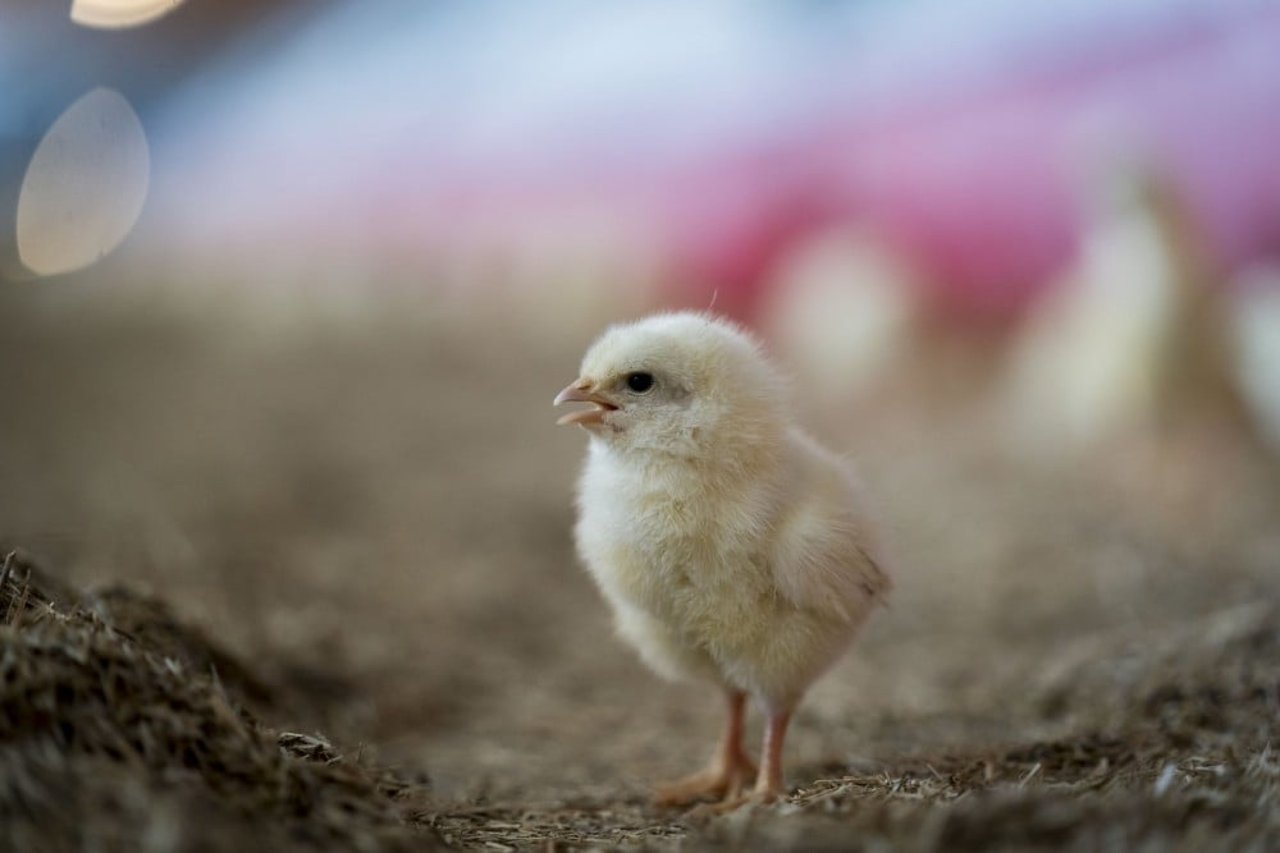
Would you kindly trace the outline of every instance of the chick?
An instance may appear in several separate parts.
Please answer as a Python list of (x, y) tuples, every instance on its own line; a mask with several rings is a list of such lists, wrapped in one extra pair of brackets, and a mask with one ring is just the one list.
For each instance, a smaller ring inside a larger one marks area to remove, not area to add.
[(1252, 428), (1238, 379), (1226, 290), (1215, 281), (1204, 243), (1185, 200), (1167, 178), (1144, 168), (1116, 166), (1105, 172), (1091, 189), (1082, 255), (1030, 318), (1014, 350), (1008, 386), (1015, 442), (1045, 457), (1078, 455), (1121, 437), (1147, 444), (1181, 425), (1215, 415), (1236, 426), (1238, 438), (1248, 442)]
[[(792, 423), (784, 380), (751, 337), (728, 322), (702, 314), (673, 312), (610, 328), (585, 354), (579, 378), (558, 394), (553, 403), (584, 402), (592, 407), (566, 414), (557, 423), (580, 425), (590, 434), (587, 461), (579, 483), (575, 539), (580, 556), (614, 612), (618, 632), (653, 670), (666, 677), (699, 679), (718, 686), (726, 695), (728, 719), (722, 739), (707, 769), (658, 790), (657, 801), (675, 806), (713, 795), (730, 807), (749, 801), (771, 802), (783, 794), (782, 745), (792, 712), (811, 683), (841, 655), (891, 587), (877, 535), (851, 468)], [(754, 697), (767, 717), (759, 773), (741, 746), (746, 697)], [(754, 790), (743, 796), (754, 774)]]

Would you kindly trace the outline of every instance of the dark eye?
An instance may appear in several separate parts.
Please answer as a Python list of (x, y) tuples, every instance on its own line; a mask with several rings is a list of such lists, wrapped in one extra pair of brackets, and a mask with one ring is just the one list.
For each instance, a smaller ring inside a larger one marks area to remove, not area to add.
[(630, 374), (626, 378), (626, 383), (628, 388), (635, 393), (644, 393), (650, 390), (654, 384), (654, 378), (651, 373), (643, 372), (635, 372)]

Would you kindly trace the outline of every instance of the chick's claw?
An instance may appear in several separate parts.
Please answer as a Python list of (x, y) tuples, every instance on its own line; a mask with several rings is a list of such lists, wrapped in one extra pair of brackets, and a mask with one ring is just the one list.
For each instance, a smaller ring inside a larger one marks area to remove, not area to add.
[(719, 761), (701, 771), (674, 782), (658, 786), (654, 794), (654, 803), (659, 806), (670, 807), (686, 806), (705, 799), (738, 799), (755, 778), (757, 773), (754, 763), (744, 754), (729, 762)]
[(751, 809), (774, 805), (785, 799), (785, 791), (755, 789), (748, 793), (730, 796), (718, 802), (712, 803), (702, 803), (689, 810), (685, 815), (685, 819), (696, 820), (722, 816), (731, 814), (745, 808)]

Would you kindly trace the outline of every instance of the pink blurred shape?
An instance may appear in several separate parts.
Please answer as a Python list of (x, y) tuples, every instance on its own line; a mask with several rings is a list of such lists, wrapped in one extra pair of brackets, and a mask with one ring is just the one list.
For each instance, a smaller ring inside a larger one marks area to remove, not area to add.
[(1077, 247), (1087, 186), (1111, 168), (1141, 161), (1176, 184), (1202, 227), (1212, 258), (1228, 272), (1280, 250), (1280, 16), (1270, 10), (1231, 21), (1229, 28), (1194, 27), (1074, 57), (1071, 63), (991, 80), (968, 91), (862, 116), (851, 111), (795, 130), (793, 137), (764, 155), (740, 158), (732, 164), (705, 162), (692, 169), (694, 190), (668, 199), (677, 217), (670, 238), (690, 277), (728, 290), (738, 303), (753, 304), (771, 269), (798, 239), (820, 225), (844, 221), (871, 228), (912, 261), (939, 287), (938, 296), (961, 310), (1015, 311), (1068, 264)]
[[(344, 245), (426, 259), (441, 253), (501, 251), (530, 231), (602, 219), (637, 236), (692, 303), (718, 292), (718, 307), (750, 314), (779, 264), (812, 231), (844, 223), (884, 239), (923, 272), (935, 299), (958, 310), (998, 315), (1018, 310), (1068, 264), (1076, 249), (1091, 181), (1128, 161), (1159, 171), (1179, 190), (1202, 226), (1213, 260), (1228, 272), (1280, 249), (1280, 9), (1272, 4), (1077, 0), (1042, 8), (995, 0), (968, 0), (947, 6), (919, 2), (865, 7), (836, 20), (824, 41), (821, 26), (781, 28), (776, 18), (659, 3), (609, 29), (599, 16), (578, 25), (553, 23), (583, 13), (575, 4), (552, 4), (533, 18), (485, 5), (499, 25), (449, 19), (449, 43), (394, 38), (356, 59), (314, 45), (279, 60), (270, 75), (235, 70), (176, 105), (168, 146), (175, 169), (187, 158), (198, 177), (171, 186), (170, 217), (202, 240), (299, 248)], [(531, 28), (527, 40), (478, 56), (467, 49), (500, 25)], [(659, 39), (683, 31), (716, 35), (719, 53)], [(587, 31), (599, 42), (586, 67), (567, 66)], [(202, 200), (197, 214), (182, 212), (193, 196)]]

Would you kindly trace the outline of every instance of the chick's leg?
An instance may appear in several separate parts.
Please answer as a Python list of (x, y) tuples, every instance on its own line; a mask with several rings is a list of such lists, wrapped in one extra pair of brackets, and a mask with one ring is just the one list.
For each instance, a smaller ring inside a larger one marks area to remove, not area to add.
[(774, 802), (785, 794), (784, 778), (782, 768), (782, 757), (784, 740), (791, 716), (790, 710), (778, 712), (771, 711), (768, 715), (765, 731), (761, 765), (751, 797), (753, 801), (761, 803)]
[(753, 789), (745, 793), (728, 792), (721, 802), (699, 805), (688, 814), (693, 817), (706, 817), (730, 813), (744, 807), (774, 803), (785, 795), (782, 768), (783, 743), (791, 715), (791, 711), (770, 711), (768, 715), (764, 737), (764, 745), (761, 766)]
[(688, 804), (705, 797), (736, 798), (757, 772), (755, 765), (745, 752), (742, 745), (746, 697), (743, 692), (730, 691), (726, 693), (728, 714), (724, 734), (715, 754), (706, 768), (688, 777), (666, 785), (659, 786), (655, 793), (655, 802), (660, 805), (675, 806)]

